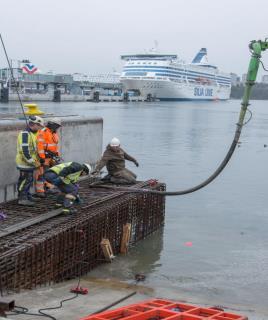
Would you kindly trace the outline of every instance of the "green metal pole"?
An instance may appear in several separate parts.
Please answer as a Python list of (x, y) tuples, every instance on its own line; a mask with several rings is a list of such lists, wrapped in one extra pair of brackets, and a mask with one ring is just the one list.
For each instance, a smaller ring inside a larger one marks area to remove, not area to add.
[(240, 113), (239, 118), (239, 120), (237, 124), (238, 128), (238, 131), (236, 135), (238, 141), (244, 121), (245, 116), (249, 102), (251, 92), (252, 88), (255, 83), (259, 67), (261, 55), (261, 52), (267, 49), (268, 47), (268, 42), (266, 41), (252, 41), (249, 46), (251, 50), (252, 53), (251, 58), (248, 69), (244, 92), (242, 100)]

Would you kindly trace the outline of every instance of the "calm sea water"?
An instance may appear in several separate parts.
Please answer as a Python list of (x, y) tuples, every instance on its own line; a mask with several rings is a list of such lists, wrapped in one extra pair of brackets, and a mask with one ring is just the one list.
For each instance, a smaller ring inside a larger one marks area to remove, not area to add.
[[(127, 258), (123, 257), (119, 258), (112, 264), (98, 269), (95, 274), (131, 281), (135, 273), (144, 273), (148, 276), (144, 285), (154, 288), (157, 295), (169, 298), (184, 299), (194, 302), (238, 307), (245, 311), (255, 310), (268, 316), (267, 298), (268, 293), (268, 148), (264, 147), (268, 142), (268, 101), (252, 101), (253, 119), (244, 127), (241, 139), (241, 147), (236, 150), (234, 155), (224, 172), (209, 186), (195, 193), (183, 196), (167, 198), (165, 229), (158, 232), (132, 249)], [(240, 101), (197, 103), (190, 102), (168, 103), (89, 103), (39, 103), (43, 110), (61, 115), (75, 114), (91, 116), (101, 116), (104, 120), (104, 147), (113, 136), (117, 136), (128, 153), (136, 157), (141, 165), (137, 169), (131, 162), (127, 166), (137, 173), (139, 179), (155, 178), (167, 183), (167, 190), (178, 190), (190, 187), (207, 178), (222, 160), (232, 140), (240, 108)], [(0, 105), (0, 112), (18, 111), (17, 104)], [(191, 242), (193, 246), (187, 246), (186, 242)]]

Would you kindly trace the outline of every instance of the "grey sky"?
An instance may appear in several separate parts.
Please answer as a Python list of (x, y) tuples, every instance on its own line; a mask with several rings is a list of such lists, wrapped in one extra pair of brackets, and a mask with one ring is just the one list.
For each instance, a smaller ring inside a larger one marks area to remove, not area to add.
[[(248, 42), (253, 39), (263, 39), (268, 36), (268, 0), (221, 0), (131, 0), (96, 0), (0, 0), (1, 17), (0, 22), (0, 30), (4, 39), (10, 58), (17, 59), (28, 58), (44, 71), (53, 70), (57, 72), (71, 73), (75, 72), (94, 73), (109, 72), (115, 69), (120, 72), (122, 65), (120, 54), (139, 53), (154, 46), (154, 40), (158, 41), (159, 52), (176, 53), (186, 61), (190, 61), (198, 50), (202, 47), (207, 47), (209, 62), (217, 64), (222, 71), (232, 71), (241, 74), (246, 72), (249, 59)], [(2, 48), (0, 54), (0, 66), (6, 65)], [(263, 56), (263, 60), (268, 68), (268, 51)]]

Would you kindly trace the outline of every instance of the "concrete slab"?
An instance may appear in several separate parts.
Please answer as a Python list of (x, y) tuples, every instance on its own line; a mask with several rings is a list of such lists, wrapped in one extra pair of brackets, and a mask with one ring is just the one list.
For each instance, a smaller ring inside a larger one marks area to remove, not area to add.
[[(62, 308), (55, 310), (46, 311), (58, 320), (77, 320), (99, 310), (104, 307), (114, 302), (135, 291), (138, 292), (133, 296), (112, 308), (118, 308), (118, 307), (135, 303), (156, 297), (166, 297), (159, 295), (159, 288), (155, 290), (142, 284), (131, 284), (111, 278), (103, 278), (83, 277), (81, 280), (81, 286), (88, 288), (89, 292), (87, 295), (80, 295), (76, 298), (72, 300), (64, 302)], [(64, 283), (29, 291), (24, 291), (18, 294), (10, 295), (7, 297), (11, 300), (15, 300), (17, 306), (27, 307), (31, 313), (38, 313), (38, 309), (43, 308), (58, 307), (62, 299), (67, 299), (73, 296), (68, 290), (77, 285), (77, 280), (72, 280)], [(241, 312), (241, 308), (245, 310), (245, 306), (234, 306), (230, 309), (224, 309), (233, 313), (246, 314), (250, 320), (267, 320), (266, 313), (250, 310), (246, 312)], [(36, 315), (14, 315), (8, 314), (8, 319), (13, 320), (19, 319), (22, 320), (36, 320), (40, 317)], [(191, 304), (204, 305), (204, 303), (180, 299), (181, 295), (178, 292), (172, 299), (187, 302)]]
[[(87, 295), (80, 295), (76, 298), (72, 300), (64, 302), (62, 308), (55, 310), (46, 311), (58, 320), (77, 320), (94, 312), (137, 290), (137, 294), (126, 300), (122, 303), (117, 305), (116, 307), (123, 305), (131, 304), (143, 300), (148, 299), (152, 296), (153, 292), (150, 288), (124, 283), (114, 280), (89, 279), (83, 278), (81, 280), (81, 286), (88, 288), (89, 292)], [(77, 280), (72, 280), (62, 284), (58, 284), (50, 287), (41, 288), (34, 290), (22, 292), (18, 294), (7, 296), (11, 300), (15, 300), (16, 305), (19, 306), (27, 307), (31, 313), (38, 313), (38, 309), (59, 306), (61, 300), (70, 298), (75, 295), (69, 292), (71, 288), (77, 286)], [(24, 315), (23, 314), (19, 315), (19, 320), (35, 320), (39, 318), (37, 315)], [(13, 315), (9, 314), (8, 319), (18, 319), (18, 315)]]

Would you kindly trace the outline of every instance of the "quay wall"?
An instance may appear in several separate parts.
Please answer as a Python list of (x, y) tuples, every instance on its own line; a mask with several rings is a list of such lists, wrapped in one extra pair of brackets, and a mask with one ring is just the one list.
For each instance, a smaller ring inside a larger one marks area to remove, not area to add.
[[(61, 117), (62, 123), (62, 127), (59, 131), (60, 139), (60, 146), (61, 154), (65, 162), (72, 161), (83, 162), (87, 162), (94, 166), (101, 155), (102, 151), (103, 127), (103, 119), (98, 117), (76, 117)], [(25, 128), (25, 124), (24, 120), (10, 119), (0, 120), (0, 199), (0, 203), (13, 199), (17, 197), (16, 186), (18, 178), (18, 171), (15, 164), (17, 137), (19, 132)], [(49, 118), (44, 119), (48, 120)]]
[[(44, 94), (21, 94), (21, 100), (25, 102), (48, 101), (53, 101), (53, 91), (52, 93)], [(81, 102), (89, 100), (90, 97), (85, 95), (65, 94), (61, 94), (61, 101), (66, 101)], [(10, 93), (9, 96), (9, 101), (19, 101), (18, 98), (17, 94), (13, 93)]]

